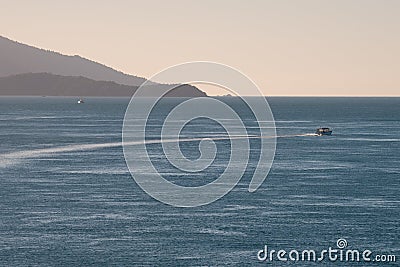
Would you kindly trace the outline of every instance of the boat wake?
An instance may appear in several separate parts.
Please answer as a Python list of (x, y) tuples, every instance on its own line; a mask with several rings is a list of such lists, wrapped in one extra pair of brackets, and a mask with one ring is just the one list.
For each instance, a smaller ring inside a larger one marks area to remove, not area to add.
[[(117, 147), (121, 147), (123, 142), (111, 142), (109, 143), (87, 144), (77, 144), (64, 146), (60, 147), (56, 147), (40, 149), (26, 150), (2, 154), (0, 154), (0, 168), (4, 168), (12, 166), (21, 163), (23, 160), (37, 158), (48, 156), (53, 154), (73, 152), (86, 151), (108, 148)], [(318, 136), (315, 134), (298, 134), (296, 135), (288, 135), (266, 136), (249, 135), (243, 136), (233, 136), (221, 137), (207, 138), (216, 141), (220, 140), (241, 139), (247, 138), (248, 139), (260, 139), (283, 138), (295, 137), (314, 136)], [(143, 144), (157, 144), (171, 142), (187, 142), (200, 141), (204, 139), (204, 137), (200, 138), (172, 139), (155, 140), (151, 140), (132, 142), (125, 143), (124, 145), (131, 146)]]
[(306, 134), (298, 135), (299, 136), (318, 136), (318, 134), (314, 133), (310, 133)]

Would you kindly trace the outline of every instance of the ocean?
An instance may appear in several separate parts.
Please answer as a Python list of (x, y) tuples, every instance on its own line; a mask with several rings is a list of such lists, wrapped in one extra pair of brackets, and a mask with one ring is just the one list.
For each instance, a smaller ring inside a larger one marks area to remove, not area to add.
[[(314, 250), (318, 252), (330, 247), (338, 249), (337, 239), (345, 240), (349, 249), (370, 250), (373, 255), (395, 255), (397, 262), (385, 262), (386, 266), (397, 266), (400, 258), (400, 98), (346, 98), (274, 97), (268, 98), (275, 120), (277, 135), (277, 145), (274, 163), (266, 180), (256, 192), (249, 193), (247, 189), (258, 160), (259, 139), (251, 139), (251, 156), (246, 171), (236, 187), (222, 198), (208, 205), (192, 208), (178, 208), (161, 203), (148, 195), (136, 184), (127, 167), (120, 142), (124, 116), (129, 98), (85, 98), (85, 104), (76, 104), (76, 98), (40, 97), (0, 97), (0, 266), (253, 266), (366, 266), (374, 263), (333, 261), (325, 257), (322, 261), (293, 261), (283, 262), (276, 258), (260, 261), (258, 253), (267, 246), (269, 250)], [(199, 186), (211, 182), (220, 175), (229, 159), (229, 140), (220, 140), (215, 142), (218, 152), (213, 164), (203, 172), (197, 173), (179, 171), (163, 156), (161, 143), (148, 144), (148, 152), (156, 169), (169, 181), (185, 186)], [(217, 123), (204, 119), (199, 119), (188, 125), (181, 133), (186, 138), (218, 137), (227, 134)], [(158, 139), (166, 114), (184, 99), (169, 98), (161, 102), (146, 126), (151, 140)], [(257, 122), (242, 103), (235, 98), (221, 99), (239, 112), (250, 134), (258, 135)], [(193, 160), (199, 157), (198, 141), (181, 143), (182, 154)], [(320, 137), (312, 135), (317, 127), (333, 128), (333, 135)]]

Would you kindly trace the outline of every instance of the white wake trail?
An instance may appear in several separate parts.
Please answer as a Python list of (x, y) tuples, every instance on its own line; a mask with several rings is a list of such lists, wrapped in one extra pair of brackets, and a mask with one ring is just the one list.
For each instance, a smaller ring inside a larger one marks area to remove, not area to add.
[[(100, 149), (107, 148), (118, 147), (122, 146), (122, 142), (109, 142), (111, 143), (89, 144), (82, 144), (70, 145), (59, 147), (48, 148), (40, 149), (26, 150), (2, 154), (0, 154), (0, 168), (5, 168), (19, 163), (25, 159), (39, 158), (45, 156), (57, 153), (75, 152), (82, 151), (87, 151)], [(297, 137), (306, 136), (317, 136), (314, 134), (298, 134), (296, 135), (289, 135), (267, 136), (258, 136), (254, 135), (240, 136), (234, 136), (220, 137), (208, 138), (216, 141), (220, 140), (241, 139), (245, 138), (252, 139), (261, 139)], [(145, 143), (146, 144), (154, 144), (170, 142), (187, 142), (200, 141), (204, 139), (204, 137), (200, 138), (174, 139), (155, 140), (139, 141), (126, 143), (123, 145), (137, 145)]]

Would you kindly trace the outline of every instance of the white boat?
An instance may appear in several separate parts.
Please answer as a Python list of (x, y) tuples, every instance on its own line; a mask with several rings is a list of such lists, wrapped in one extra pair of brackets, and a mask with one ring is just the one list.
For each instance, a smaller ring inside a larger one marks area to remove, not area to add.
[(77, 103), (79, 104), (83, 104), (84, 103), (83, 99), (80, 98)]

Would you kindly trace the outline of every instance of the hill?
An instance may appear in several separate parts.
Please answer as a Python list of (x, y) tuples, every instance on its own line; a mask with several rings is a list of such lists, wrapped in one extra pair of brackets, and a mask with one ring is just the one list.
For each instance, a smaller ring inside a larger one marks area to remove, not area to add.
[[(126, 74), (99, 63), (84, 58), (77, 55), (73, 56), (63, 55), (59, 53), (34, 47), (14, 41), (4, 37), (0, 36), (0, 77), (2, 77), (0, 87), (0, 95), (57, 95), (72, 94), (94, 96), (130, 96), (135, 89), (146, 80), (145, 78)], [(193, 86), (187, 85), (183, 85), (166, 96), (179, 96), (184, 97), (205, 96), (206, 94)], [(152, 90), (162, 90), (165, 86), (152, 83)], [(13, 93), (9, 90), (15, 90)]]
[[(64, 76), (47, 73), (28, 73), (26, 74), (21, 74), (4, 77), (0, 77), (0, 95), (15, 95), (38, 96), (101, 96), (130, 97), (137, 90), (137, 86), (122, 85), (111, 81), (97, 81), (81, 76)], [(190, 85), (181, 85), (166, 94), (167, 97), (195, 97), (206, 96), (205, 93)], [(165, 85), (151, 85), (146, 87), (146, 96), (150, 97), (155, 95), (155, 91), (165, 89)]]

